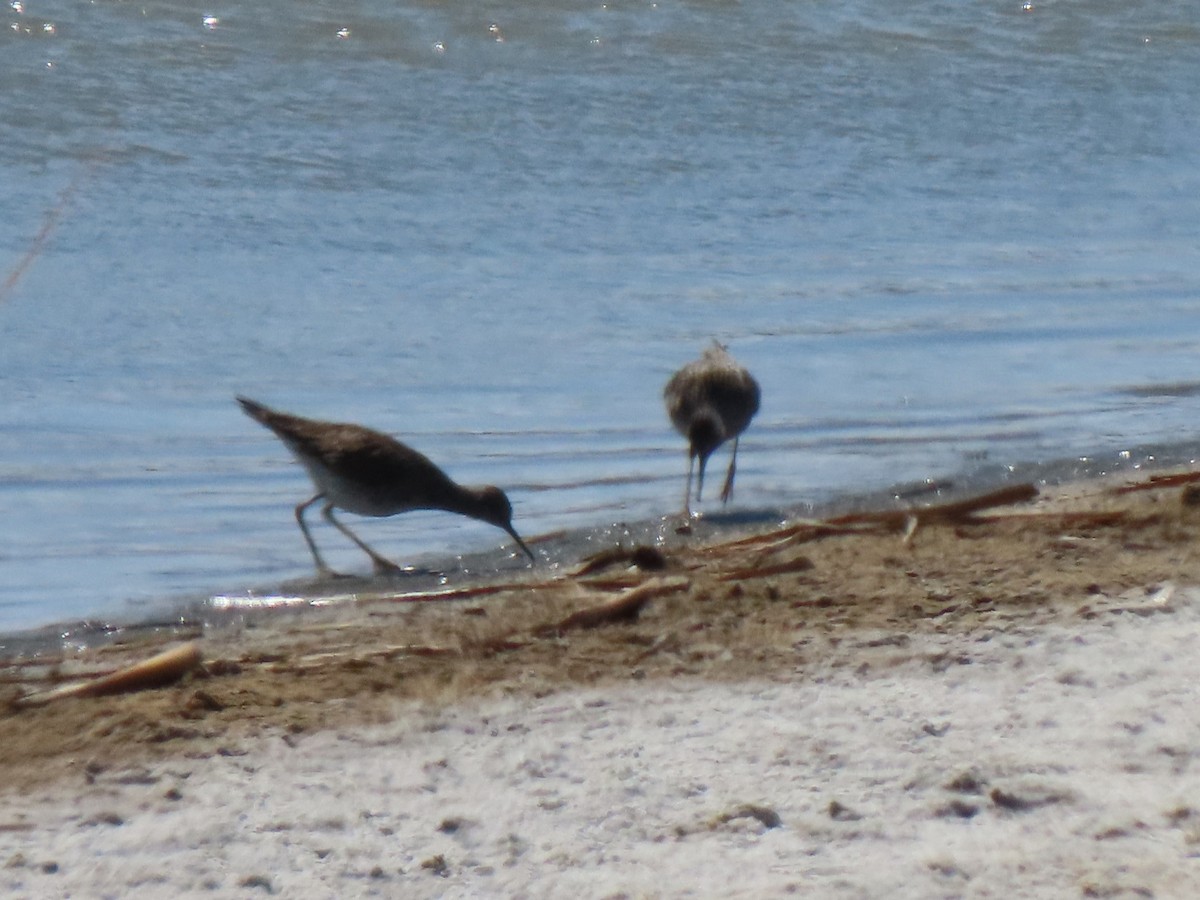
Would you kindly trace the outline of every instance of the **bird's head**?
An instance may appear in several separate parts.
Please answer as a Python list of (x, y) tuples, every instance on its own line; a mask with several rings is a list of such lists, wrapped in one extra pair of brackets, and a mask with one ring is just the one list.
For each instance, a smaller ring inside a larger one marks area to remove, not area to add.
[(504, 530), (510, 534), (519, 546), (529, 557), (531, 561), (536, 561), (534, 555), (517, 533), (512, 524), (512, 509), (510, 501), (504, 491), (495, 486), (489, 485), (476, 489), (478, 504), (478, 518)]
[(489, 485), (478, 488), (475, 492), (478, 502), (479, 518), (495, 526), (507, 529), (511, 525), (512, 513), (511, 503), (504, 491), (495, 486)]
[(725, 440), (724, 430), (720, 421), (715, 413), (701, 413), (694, 417), (689, 426), (688, 434), (691, 456), (699, 457), (702, 462), (707, 460), (708, 456)]

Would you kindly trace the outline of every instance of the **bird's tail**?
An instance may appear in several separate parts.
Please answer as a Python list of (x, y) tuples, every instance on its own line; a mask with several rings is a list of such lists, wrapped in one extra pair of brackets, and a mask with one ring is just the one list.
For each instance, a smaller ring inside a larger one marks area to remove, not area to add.
[(236, 398), (246, 414), (264, 426), (270, 427), (270, 420), (273, 415), (273, 411), (264, 405), (243, 396), (237, 396)]

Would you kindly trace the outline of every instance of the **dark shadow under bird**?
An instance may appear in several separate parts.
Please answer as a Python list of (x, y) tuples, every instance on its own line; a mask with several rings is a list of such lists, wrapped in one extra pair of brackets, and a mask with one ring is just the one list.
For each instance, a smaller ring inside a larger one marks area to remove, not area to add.
[(664, 388), (664, 398), (669, 416), (675, 427), (688, 441), (688, 473), (685, 491), (684, 513), (690, 516), (691, 487), (696, 460), (699, 460), (696, 499), (701, 500), (706, 463), (713, 452), (726, 441), (733, 439), (732, 455), (720, 498), (725, 503), (732, 497), (739, 438), (759, 409), (760, 389), (756, 379), (730, 355), (725, 347), (714, 340), (698, 359), (687, 364), (673, 375)]
[(511, 505), (505, 493), (495, 486), (468, 487), (458, 484), (427, 457), (386, 434), (359, 425), (315, 420), (280, 412), (243, 397), (236, 398), (249, 416), (275, 433), (307, 471), (318, 493), (295, 507), (295, 516), (321, 576), (335, 575), (323, 559), (305, 523), (304, 512), (315, 503), (324, 499), (323, 516), (370, 557), (377, 574), (400, 572), (401, 568), (376, 552), (334, 516), (334, 508), (365, 516), (384, 517), (418, 509), (443, 510), (486, 522), (506, 531), (533, 562), (535, 557), (513, 528)]

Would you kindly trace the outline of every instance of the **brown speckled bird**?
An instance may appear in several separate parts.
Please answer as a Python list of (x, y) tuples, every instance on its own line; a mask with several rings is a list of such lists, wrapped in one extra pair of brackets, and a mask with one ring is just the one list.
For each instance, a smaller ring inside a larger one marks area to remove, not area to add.
[(736, 362), (724, 346), (715, 341), (698, 359), (691, 362), (675, 373), (665, 386), (664, 397), (669, 417), (677, 430), (688, 440), (689, 465), (685, 493), (684, 514), (690, 515), (691, 487), (695, 460), (700, 459), (696, 499), (700, 501), (707, 460), (717, 447), (733, 438), (733, 452), (721, 494), (722, 501), (727, 503), (732, 495), (739, 437), (759, 409), (760, 386), (746, 369)]
[(444, 510), (484, 521), (508, 532), (532, 562), (536, 559), (512, 526), (512, 509), (506, 494), (495, 486), (469, 487), (457, 484), (427, 457), (386, 434), (357, 425), (314, 420), (279, 412), (241, 396), (237, 398), (246, 414), (276, 434), (308, 472), (318, 492), (295, 508), (295, 516), (321, 576), (335, 575), (322, 558), (303, 518), (306, 508), (324, 499), (323, 516), (372, 558), (376, 574), (402, 571), (398, 566), (377, 553), (333, 516), (334, 508), (366, 516), (384, 517), (419, 509)]

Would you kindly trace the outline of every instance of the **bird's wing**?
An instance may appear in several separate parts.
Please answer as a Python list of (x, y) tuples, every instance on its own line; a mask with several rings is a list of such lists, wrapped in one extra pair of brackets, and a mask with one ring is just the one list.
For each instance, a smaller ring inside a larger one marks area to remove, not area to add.
[(297, 453), (320, 459), (327, 467), (337, 470), (343, 477), (369, 485), (378, 486), (394, 482), (405, 482), (414, 485), (445, 479), (445, 474), (427, 457), (386, 434), (355, 424), (339, 424), (315, 429), (296, 427), (280, 437)]

